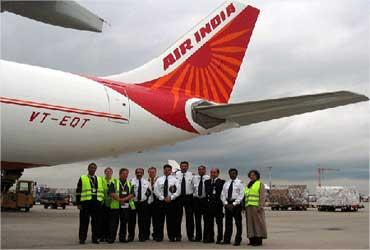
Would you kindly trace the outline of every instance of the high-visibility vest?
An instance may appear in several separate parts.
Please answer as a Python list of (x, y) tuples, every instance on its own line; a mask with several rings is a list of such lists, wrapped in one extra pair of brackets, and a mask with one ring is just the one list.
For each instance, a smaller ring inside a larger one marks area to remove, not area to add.
[(95, 193), (96, 193), (97, 197), (97, 200), (101, 202), (104, 200), (104, 196), (103, 181), (101, 177), (97, 177), (97, 190), (93, 190), (95, 191), (93, 192), (91, 184), (90, 179), (91, 178), (86, 175), (81, 175), (82, 186), (80, 202), (90, 200), (92, 199), (92, 194)]
[(258, 180), (253, 183), (253, 184), (249, 189), (248, 186), (246, 186), (244, 191), (245, 197), (245, 206), (254, 206), (258, 207), (259, 206), (260, 192), (260, 188), (261, 182)]
[(103, 181), (104, 196), (104, 204), (106, 207), (110, 207), (110, 206), (112, 199), (110, 195), (108, 193), (108, 184), (114, 183), (114, 178), (110, 178), (112, 179), (108, 182), (105, 177), (101, 177)]
[[(110, 204), (110, 208), (113, 209), (119, 209), (120, 207), (120, 202), (114, 199), (112, 199)], [(119, 196), (120, 190), (120, 181), (119, 179), (115, 179), (113, 183), (114, 183), (116, 191), (116, 195), (117, 193)], [(129, 204), (130, 208), (134, 210), (135, 208), (134, 200), (132, 198), (129, 202)], [(129, 193), (131, 193), (132, 187), (132, 185), (130, 181), (126, 180), (126, 183), (129, 189)]]

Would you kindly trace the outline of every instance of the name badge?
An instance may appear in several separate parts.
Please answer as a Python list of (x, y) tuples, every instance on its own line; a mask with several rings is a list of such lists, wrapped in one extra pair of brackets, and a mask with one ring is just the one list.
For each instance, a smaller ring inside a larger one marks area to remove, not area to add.
[(128, 194), (127, 191), (123, 191), (122, 193), (123, 195), (127, 195)]
[(97, 191), (97, 189), (93, 188), (92, 191), (94, 193), (98, 192)]
[(213, 194), (215, 195), (216, 194), (216, 190), (214, 188), (213, 190)]

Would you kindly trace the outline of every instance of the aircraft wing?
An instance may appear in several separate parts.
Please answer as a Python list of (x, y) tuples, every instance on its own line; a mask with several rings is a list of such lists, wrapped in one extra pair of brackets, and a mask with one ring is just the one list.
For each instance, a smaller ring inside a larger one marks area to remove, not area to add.
[(200, 125), (206, 128), (209, 128), (222, 122), (227, 121), (231, 121), (243, 126), (290, 116), (336, 107), (369, 100), (366, 96), (346, 91), (338, 91), (319, 94), (274, 99), (258, 101), (229, 104), (215, 105), (206, 103), (193, 107), (193, 114)]
[(49, 24), (68, 28), (98, 32), (102, 32), (104, 20), (74, 1), (65, 1), (61, 0), (57, 1), (25, 1), (3, 0), (1, 2), (1, 12), (7, 11), (19, 15), (42, 22)]

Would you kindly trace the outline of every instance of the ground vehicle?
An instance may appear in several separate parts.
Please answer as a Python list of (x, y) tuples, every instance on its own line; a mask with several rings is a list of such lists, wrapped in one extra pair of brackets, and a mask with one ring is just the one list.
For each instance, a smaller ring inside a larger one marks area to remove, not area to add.
[(274, 187), (270, 190), (270, 196), (269, 196), (271, 208), (273, 210), (307, 210), (308, 204), (308, 194), (306, 185), (290, 185), (286, 186), (282, 186)]
[(356, 211), (360, 208), (359, 195), (355, 188), (351, 187), (333, 186), (322, 186), (316, 188), (317, 205), (318, 211), (331, 211), (333, 212), (339, 210), (345, 212)]
[(4, 193), (2, 193), (1, 202), (1, 206), (2, 210), (6, 209), (10, 209), (17, 210), (24, 209), (26, 213), (27, 212), (33, 207), (34, 201), (33, 194), (33, 190), (34, 182), (32, 181), (23, 180), (19, 180), (16, 185), (16, 187), (15, 191), (11, 191)]
[(59, 207), (65, 209), (66, 207), (69, 203), (67, 195), (58, 193), (45, 193), (40, 199), (40, 204), (44, 206), (45, 210), (46, 209), (49, 207), (56, 209)]

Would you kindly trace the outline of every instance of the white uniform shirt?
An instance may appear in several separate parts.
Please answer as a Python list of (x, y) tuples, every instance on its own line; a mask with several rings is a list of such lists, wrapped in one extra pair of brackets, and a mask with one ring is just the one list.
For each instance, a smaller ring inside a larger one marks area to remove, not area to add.
[[(146, 179), (142, 178), (141, 179), (141, 199), (140, 201), (142, 202), (147, 200), (149, 195), (150, 195), (150, 184)], [(137, 178), (133, 178), (131, 181), (132, 186), (133, 184), (134, 194), (134, 201), (138, 201), (139, 181)], [(149, 192), (148, 190), (149, 189)]]
[(199, 175), (197, 175), (193, 177), (193, 193), (194, 197), (201, 198), (205, 198), (206, 197), (205, 182), (207, 180), (211, 178), (207, 175), (204, 175), (203, 178), (203, 183), (202, 196), (200, 197), (198, 195), (199, 186), (201, 178), (201, 176)]
[[(170, 200), (175, 200), (181, 193), (178, 180), (174, 176), (170, 175), (168, 177), (168, 196), (172, 199)], [(164, 196), (164, 185), (166, 178), (166, 176), (162, 176), (158, 178), (154, 185), (154, 192), (156, 196), (157, 196), (159, 200), (163, 201), (165, 197)], [(170, 192), (170, 189), (175, 187), (176, 189), (177, 190), (173, 193)]]
[[(240, 179), (236, 178), (234, 181), (233, 185), (232, 198), (231, 200), (236, 200), (232, 203), (234, 206), (240, 204), (244, 197), (244, 185), (242, 181)], [(229, 187), (232, 181), (231, 179), (224, 183), (223, 189), (221, 195), (221, 199), (224, 205), (227, 205), (228, 203), (227, 199), (228, 197), (228, 193)]]
[(154, 185), (156, 181), (159, 178), (155, 177), (154, 179), (154, 183), (152, 188), (151, 182), (151, 178), (148, 178), (147, 180), (149, 183), (149, 188), (151, 192), (151, 194), (148, 199), (148, 204), (150, 204), (154, 202)]
[(176, 177), (179, 183), (180, 193), (181, 196), (181, 185), (183, 177), (184, 175), (185, 179), (185, 187), (186, 195), (192, 195), (193, 193), (193, 174), (189, 171), (185, 172), (187, 173), (182, 173), (181, 171), (177, 171), (176, 173)]

